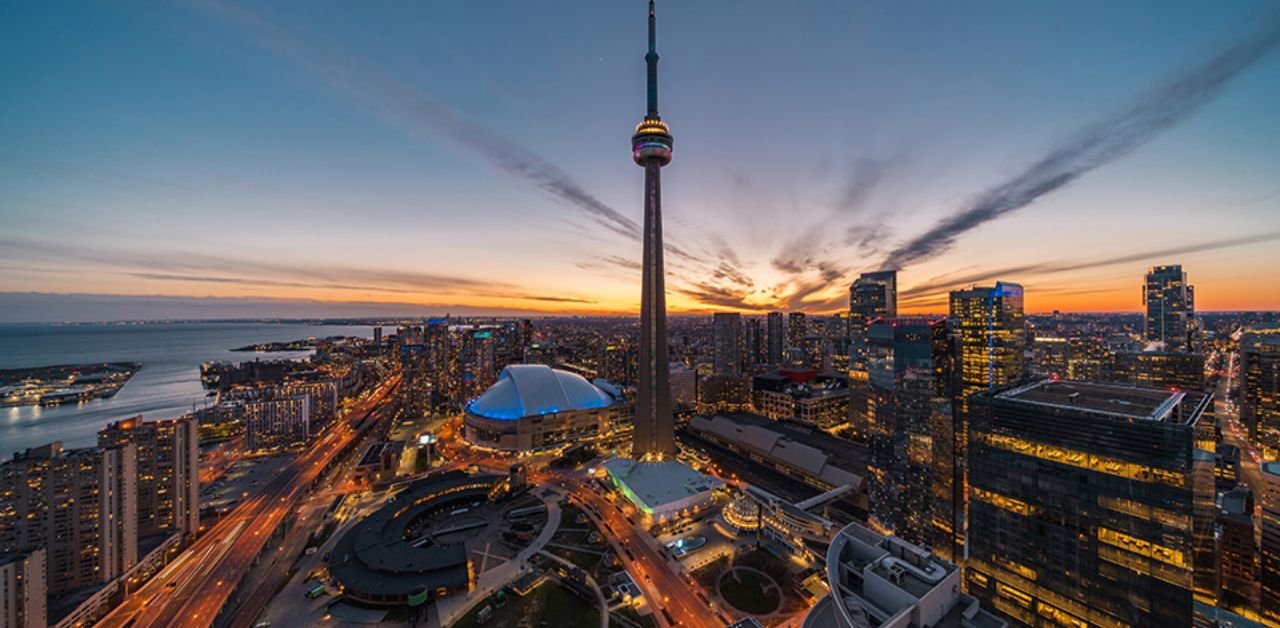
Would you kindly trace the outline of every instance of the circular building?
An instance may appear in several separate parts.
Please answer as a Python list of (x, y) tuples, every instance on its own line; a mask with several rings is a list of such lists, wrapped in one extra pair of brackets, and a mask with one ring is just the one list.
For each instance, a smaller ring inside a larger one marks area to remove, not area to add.
[(542, 365), (510, 365), (502, 371), (497, 382), (476, 399), (466, 405), (464, 419), (464, 436), (470, 443), (482, 447), (514, 452), (526, 452), (552, 448), (610, 434), (630, 422), (630, 407), (622, 398), (621, 392), (606, 384), (599, 386), (576, 374)]
[(456, 592), (469, 590), (473, 584), (466, 543), (439, 545), (425, 543), (413, 533), (424, 521), (447, 516), (452, 512), (486, 500), (506, 479), (502, 475), (472, 475), (459, 471), (451, 471), (416, 481), (390, 499), (382, 508), (353, 527), (339, 540), (332, 551), (329, 569), (345, 597), (364, 603), (381, 606), (416, 605)]

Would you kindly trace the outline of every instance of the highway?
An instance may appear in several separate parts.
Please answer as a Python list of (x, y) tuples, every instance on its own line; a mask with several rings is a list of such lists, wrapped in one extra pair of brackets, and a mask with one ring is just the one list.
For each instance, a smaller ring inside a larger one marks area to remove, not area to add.
[(322, 431), (308, 448), (257, 493), (239, 505), (190, 546), (169, 565), (140, 589), (126, 597), (125, 601), (97, 625), (104, 627), (164, 627), (182, 624), (193, 626), (211, 625), (243, 576), (247, 573), (284, 517), (290, 513), (297, 499), (357, 435), (353, 426), (367, 419), (399, 385), (399, 375), (383, 383), (380, 388), (349, 412), (346, 419), (333, 422)]

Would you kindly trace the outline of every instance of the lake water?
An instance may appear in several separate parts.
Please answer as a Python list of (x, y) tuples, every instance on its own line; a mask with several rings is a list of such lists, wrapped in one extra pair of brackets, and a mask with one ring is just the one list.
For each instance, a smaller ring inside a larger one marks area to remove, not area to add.
[(7, 459), (12, 453), (60, 439), (67, 448), (95, 445), (97, 432), (110, 422), (142, 414), (148, 420), (177, 417), (210, 401), (199, 380), (199, 365), (204, 362), (305, 357), (309, 351), (264, 353), (234, 352), (230, 349), (256, 343), (338, 335), (372, 337), (372, 326), (309, 325), (293, 323), (210, 323), (129, 325), (78, 325), (0, 324), (0, 369), (97, 362), (142, 362), (142, 368), (114, 397), (77, 404), (48, 407), (30, 406), (0, 408), (0, 460)]

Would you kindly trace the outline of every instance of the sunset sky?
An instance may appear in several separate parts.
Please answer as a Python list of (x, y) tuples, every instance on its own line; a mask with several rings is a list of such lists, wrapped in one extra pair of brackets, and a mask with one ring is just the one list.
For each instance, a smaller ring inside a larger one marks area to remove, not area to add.
[[(32, 2), (0, 4), (0, 292), (0, 321), (184, 317), (544, 312), (633, 314), (638, 311), (642, 171), (629, 158), (629, 136), (644, 112), (645, 2), (233, 2), (195, 0), (188, 2)], [(1142, 273), (1152, 264), (1183, 264), (1202, 310), (1280, 309), (1280, 16), (1271, 2), (1023, 2), (667, 1), (658, 3), (661, 110), (675, 137), (674, 161), (662, 172), (670, 311), (794, 309), (824, 312), (847, 307), (848, 284), (861, 272), (898, 266), (903, 311), (942, 312), (950, 289), (1002, 280), (1024, 283), (1029, 312), (1139, 310)]]

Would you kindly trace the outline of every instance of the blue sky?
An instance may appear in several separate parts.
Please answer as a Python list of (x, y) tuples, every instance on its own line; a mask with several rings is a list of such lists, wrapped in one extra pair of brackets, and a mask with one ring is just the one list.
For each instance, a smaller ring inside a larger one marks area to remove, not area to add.
[[(598, 217), (512, 173), (456, 130), (458, 123), (544, 165), (625, 218), (639, 222), (641, 174), (628, 156), (628, 136), (643, 112), (644, 2), (7, 3), (0, 7), (0, 71), (9, 90), (0, 102), (0, 291), (293, 299), (359, 303), (380, 302), (485, 310), (633, 311), (638, 303), (637, 242), (601, 226)], [(670, 260), (672, 309), (837, 308), (851, 279), (1063, 142), (1260, 29), (1280, 29), (1267, 2), (919, 2), (885, 3), (660, 2), (661, 108), (676, 137), (675, 161), (663, 173), (667, 233), (691, 258)], [(1205, 309), (1280, 308), (1276, 239), (1230, 244), (1280, 230), (1280, 55), (1272, 50), (1242, 69), (1184, 120), (1063, 188), (959, 236), (950, 249), (903, 266), (901, 285), (922, 285), (910, 307), (935, 310), (949, 280), (1042, 264), (1057, 268), (1120, 257), (1139, 259), (1080, 270), (1026, 271), (999, 278), (1027, 283), (1030, 309), (1137, 309), (1139, 276), (1150, 263), (1184, 263)], [(716, 275), (727, 263), (737, 280)]]

